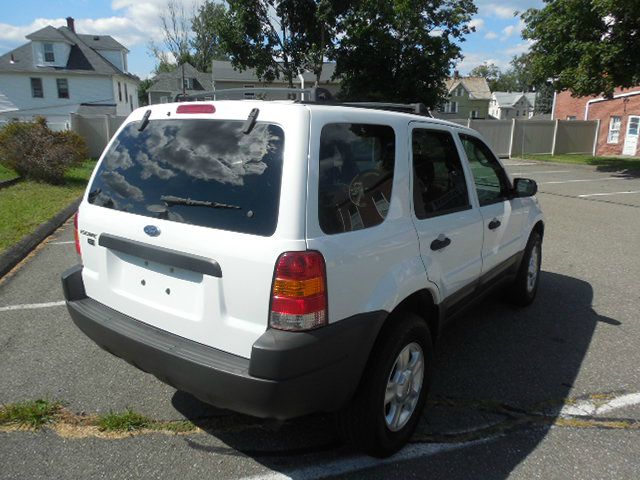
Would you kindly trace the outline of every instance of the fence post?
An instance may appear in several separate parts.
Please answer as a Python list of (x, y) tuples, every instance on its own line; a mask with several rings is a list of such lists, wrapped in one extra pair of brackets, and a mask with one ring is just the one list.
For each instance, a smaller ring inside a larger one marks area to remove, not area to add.
[(552, 143), (552, 149), (551, 153), (553, 157), (556, 153), (556, 141), (557, 137), (558, 127), (559, 120), (557, 119), (555, 120), (554, 129)]
[(467, 128), (471, 128), (471, 118), (469, 117), (467, 121)]
[(592, 153), (593, 156), (596, 156), (598, 140), (599, 136), (600, 124), (601, 120), (597, 118), (596, 122), (596, 126), (594, 138)]
[(510, 138), (509, 147), (509, 158), (513, 158), (514, 139), (516, 122), (515, 117), (512, 121)]

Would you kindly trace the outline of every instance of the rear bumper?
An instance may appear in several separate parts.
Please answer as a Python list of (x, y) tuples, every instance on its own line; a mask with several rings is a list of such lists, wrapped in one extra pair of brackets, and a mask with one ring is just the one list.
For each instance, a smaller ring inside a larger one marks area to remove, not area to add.
[(63, 288), (69, 312), (75, 324), (100, 347), (176, 388), (190, 393), (207, 403), (254, 416), (283, 419), (292, 418), (314, 412), (338, 410), (347, 403), (355, 391), (374, 341), (387, 313), (374, 312), (352, 317), (311, 332), (294, 333), (268, 329), (254, 344), (250, 360), (169, 333), (122, 314), (86, 296), (81, 274), (81, 265), (64, 272), (62, 278)]

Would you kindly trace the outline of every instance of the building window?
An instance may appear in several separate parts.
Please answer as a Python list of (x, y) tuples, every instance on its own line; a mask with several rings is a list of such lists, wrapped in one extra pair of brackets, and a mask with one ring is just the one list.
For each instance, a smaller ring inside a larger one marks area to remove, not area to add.
[(43, 91), (43, 86), (42, 79), (40, 78), (32, 78), (30, 79), (31, 85), (32, 97), (35, 98), (44, 98)]
[(58, 94), (58, 98), (64, 98), (68, 99), (69, 97), (69, 93), (68, 80), (66, 79), (56, 79), (57, 88)]
[(612, 144), (618, 144), (619, 140), (621, 125), (621, 116), (612, 116), (610, 120), (609, 130), (608, 134), (607, 143)]
[(124, 91), (125, 95), (124, 93), (125, 103), (127, 100), (129, 95), (128, 94), (128, 90), (126, 82), (124, 85)]
[(49, 43), (44, 43), (43, 46), (44, 54), (44, 58), (45, 62), (55, 62), (55, 58), (53, 44)]
[(479, 115), (477, 110), (472, 110), (470, 114), (470, 116), (473, 120), (474, 119), (478, 118)]
[(573, 115), (569, 116), (567, 116), (566, 119), (567, 120), (571, 121), (575, 121), (577, 117)]
[(194, 78), (183, 78), (183, 88), (186, 90), (193, 90), (194, 88)]
[[(247, 99), (254, 99), (255, 97), (255, 92), (245, 92), (244, 94), (244, 98)], [(243, 88), (255, 88), (255, 85), (253, 84), (247, 84), (243, 85)]]
[(119, 101), (122, 102), (122, 91), (121, 84), (122, 83), (118, 82), (118, 91)]

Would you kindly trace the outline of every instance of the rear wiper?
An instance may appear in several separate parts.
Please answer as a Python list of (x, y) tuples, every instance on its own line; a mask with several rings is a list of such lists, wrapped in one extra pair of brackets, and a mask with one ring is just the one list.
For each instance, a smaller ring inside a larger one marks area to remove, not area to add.
[(195, 200), (189, 198), (185, 198), (173, 196), (163, 196), (159, 197), (168, 207), (173, 205), (194, 206), (207, 207), (211, 208), (234, 209), (241, 209), (242, 207), (235, 205), (228, 204), (211, 201)]

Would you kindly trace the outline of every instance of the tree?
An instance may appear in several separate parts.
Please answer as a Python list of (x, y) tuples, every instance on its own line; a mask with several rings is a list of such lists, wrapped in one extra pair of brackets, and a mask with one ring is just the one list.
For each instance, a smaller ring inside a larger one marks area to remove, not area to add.
[(486, 79), (492, 91), (493, 90), (492, 83), (496, 81), (500, 77), (501, 73), (500, 68), (496, 65), (492, 63), (484, 63), (484, 64), (474, 67), (469, 73), (470, 76), (477, 77), (482, 77)]
[(212, 60), (227, 60), (228, 58), (221, 44), (220, 33), (224, 22), (226, 18), (227, 9), (224, 5), (207, 0), (199, 9), (197, 13), (191, 21), (191, 25), (193, 33), (193, 37), (190, 41), (190, 45), (193, 51), (192, 55), (194, 63), (193, 64), (199, 71), (206, 72), (211, 72)]
[(140, 106), (145, 106), (149, 104), (148, 91), (153, 83), (153, 79), (146, 79), (141, 81), (138, 87), (138, 98)]
[(640, 63), (636, 60), (640, 47), (640, 11), (637, 0), (546, 0), (546, 7), (539, 9), (529, 9), (521, 15), (527, 27), (523, 31), (523, 37), (534, 41), (531, 47), (531, 63), (534, 80), (542, 82), (552, 77), (556, 90), (570, 89), (577, 95), (612, 95), (615, 87), (629, 87), (640, 83)]
[[(322, 69), (323, 43), (329, 43), (331, 39), (324, 28), (329, 2), (323, 0), (229, 0), (227, 13), (221, 27), (219, 34), (222, 50), (227, 53), (234, 67), (239, 69), (254, 68), (258, 77), (263, 81), (270, 82), (282, 76), (292, 88), (293, 79), (304, 70), (313, 70), (319, 78), (318, 70)], [(321, 14), (324, 8), (326, 13)]]
[(472, 0), (417, 0), (410, 2), (402, 0), (360, 0), (346, 3), (336, 10), (337, 33), (333, 55), (336, 61), (336, 74), (341, 80), (341, 94), (345, 99), (354, 100), (412, 102), (420, 101), (433, 108), (440, 103), (445, 94), (444, 80), (454, 65), (454, 61), (461, 58), (460, 48), (455, 42), (464, 40), (463, 36), (471, 31), (468, 23), (476, 9)]
[(156, 73), (167, 70), (166, 65), (188, 63), (192, 63), (193, 59), (190, 48), (191, 22), (191, 17), (187, 16), (183, 5), (179, 5), (175, 0), (168, 0), (164, 11), (160, 16), (163, 36), (161, 46), (152, 41), (149, 44), (148, 49), (151, 56), (155, 57), (159, 65), (156, 69)]

